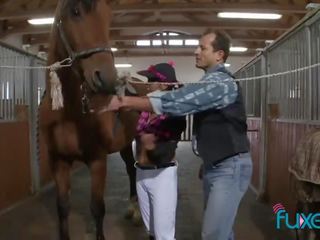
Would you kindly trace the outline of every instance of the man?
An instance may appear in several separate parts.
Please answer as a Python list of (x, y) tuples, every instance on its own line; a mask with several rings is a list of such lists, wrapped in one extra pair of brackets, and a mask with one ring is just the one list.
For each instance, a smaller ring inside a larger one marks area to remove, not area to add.
[(252, 173), (252, 163), (249, 151), (249, 143), (246, 133), (247, 129), (245, 112), (240, 89), (229, 72), (225, 69), (224, 64), (229, 54), (230, 40), (220, 32), (209, 30), (202, 35), (195, 53), (196, 57), (196, 67), (203, 69), (205, 73), (198, 84), (189, 84), (177, 90), (164, 92), (156, 91), (149, 94), (146, 98), (132, 97), (125, 97), (121, 99), (113, 97), (108, 106), (107, 110), (116, 110), (121, 107), (152, 111), (158, 114), (165, 114), (176, 116), (194, 114), (194, 132), (197, 142), (197, 150), (203, 161), (203, 184), (205, 207), (202, 230), (202, 240), (233, 240), (233, 225), (240, 202), (249, 185)]

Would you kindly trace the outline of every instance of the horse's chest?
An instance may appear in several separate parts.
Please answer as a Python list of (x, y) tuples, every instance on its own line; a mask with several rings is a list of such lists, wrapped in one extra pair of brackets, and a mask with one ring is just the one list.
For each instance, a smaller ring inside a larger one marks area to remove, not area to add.
[(84, 152), (83, 151), (80, 147), (80, 138), (81, 134), (79, 132), (75, 123), (71, 122), (61, 122), (54, 127), (53, 132), (53, 136), (54, 140), (57, 150), (60, 154), (67, 155), (80, 155)]

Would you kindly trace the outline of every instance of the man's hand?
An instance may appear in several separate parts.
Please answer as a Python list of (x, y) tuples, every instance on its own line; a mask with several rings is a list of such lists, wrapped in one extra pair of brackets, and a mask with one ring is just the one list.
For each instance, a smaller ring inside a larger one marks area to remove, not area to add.
[(106, 102), (106, 105), (101, 108), (99, 112), (102, 113), (108, 111), (118, 111), (120, 107), (121, 108), (125, 110), (131, 110), (146, 111), (153, 112), (153, 109), (151, 104), (148, 98), (144, 97), (125, 96), (121, 97), (115, 96), (108, 96), (108, 102)]
[(112, 96), (110, 101), (107, 106), (103, 107), (100, 111), (100, 112), (113, 111), (118, 111), (123, 105), (123, 99), (120, 97), (116, 96)]

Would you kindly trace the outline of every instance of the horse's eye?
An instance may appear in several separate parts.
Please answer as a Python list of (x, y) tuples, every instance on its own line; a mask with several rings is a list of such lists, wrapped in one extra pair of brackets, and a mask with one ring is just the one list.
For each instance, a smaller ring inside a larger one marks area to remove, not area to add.
[(72, 15), (77, 17), (80, 16), (80, 12), (79, 8), (76, 7), (72, 9)]

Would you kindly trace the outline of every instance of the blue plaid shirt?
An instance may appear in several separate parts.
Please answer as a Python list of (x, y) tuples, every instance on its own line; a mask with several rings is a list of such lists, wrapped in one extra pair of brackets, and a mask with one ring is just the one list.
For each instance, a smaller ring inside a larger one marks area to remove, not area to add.
[(156, 91), (148, 94), (149, 99), (156, 114), (160, 114), (164, 113), (175, 116), (180, 116), (204, 111), (212, 108), (219, 109), (223, 108), (235, 102), (238, 94), (238, 87), (230, 72), (226, 70), (223, 64), (218, 64), (208, 70), (200, 80), (200, 82), (209, 82), (206, 84), (190, 84), (172, 91)]

